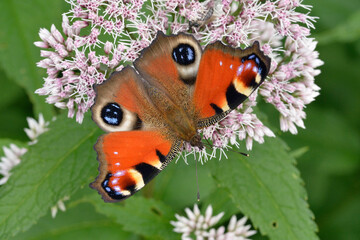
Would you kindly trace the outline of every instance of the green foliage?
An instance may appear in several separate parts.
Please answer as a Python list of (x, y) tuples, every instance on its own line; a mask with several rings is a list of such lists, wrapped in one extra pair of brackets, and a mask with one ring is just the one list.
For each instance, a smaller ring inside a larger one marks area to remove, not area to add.
[(299, 166), (307, 186), (309, 193), (312, 208), (318, 210), (315, 213), (320, 230), (320, 234), (323, 239), (357, 239), (360, 233), (357, 227), (360, 223), (358, 218), (360, 211), (359, 200), (360, 196), (358, 175), (359, 176), (360, 139), (359, 135), (350, 124), (332, 110), (328, 110), (313, 108), (308, 112), (314, 119), (308, 123), (308, 128), (313, 131), (303, 131), (297, 136), (287, 136), (287, 142), (293, 146), (307, 146), (310, 150), (302, 156)]
[(91, 174), (95, 175), (97, 165), (95, 160), (96, 156), (95, 151), (90, 151), (100, 132), (94, 126), (94, 124), (89, 121), (81, 126), (65, 116), (61, 116), (56, 121), (51, 124), (51, 130), (41, 136), (38, 143), (30, 148), (27, 153), (23, 156), (21, 164), (13, 170), (13, 174), (9, 180), (4, 186), (0, 188), (0, 234), (4, 240), (14, 235), (19, 231), (28, 229), (38, 218), (42, 216), (61, 198), (65, 196), (74, 194), (80, 187), (88, 184), (91, 179)]
[[(182, 159), (180, 159), (178, 164), (169, 164), (163, 172), (158, 175), (153, 183), (148, 188), (144, 189), (145, 196), (149, 189), (153, 188), (151, 194), (155, 199), (161, 199), (165, 203), (171, 206), (179, 211), (183, 210), (184, 206), (192, 206), (196, 201), (197, 193), (195, 163), (194, 158), (188, 158), (189, 166), (183, 163)], [(201, 199), (207, 199), (213, 190), (214, 184), (215, 184), (213, 180), (210, 176), (209, 169), (206, 164), (204, 165), (198, 164), (198, 170), (197, 168), (199, 186), (201, 190)]]
[(26, 117), (32, 114), (32, 106), (26, 97), (25, 91), (12, 80), (8, 79), (4, 71), (0, 69), (1, 96), (0, 106), (0, 110), (2, 114), (0, 114), (0, 137), (13, 138), (17, 138), (22, 140), (26, 139), (23, 129), (26, 125)]
[(298, 170), (292, 165), (296, 162), (285, 149), (285, 145), (280, 139), (267, 139), (265, 144), (259, 145), (255, 145), (251, 153), (250, 157), (244, 157), (239, 154), (233, 153), (228, 153), (229, 159), (218, 162), (213, 161), (208, 166), (212, 168), (212, 173), (218, 185), (226, 189), (233, 202), (241, 212), (249, 216), (255, 226), (259, 227), (262, 234), (267, 235), (272, 239), (318, 239), (314, 233), (316, 226), (312, 220), (313, 216), (309, 210), (306, 201), (306, 194), (305, 189), (301, 186), (302, 182)]
[[(43, 80), (43, 71), (36, 67), (36, 62), (40, 61), (39, 49), (34, 47), (33, 42), (39, 41), (38, 33), (41, 26), (49, 28), (51, 22), (60, 22), (62, 13), (64, 9), (62, 1), (48, 1), (40, 0), (26, 1), (4, 0), (0, 2), (0, 22), (3, 23), (0, 29), (0, 64), (7, 75), (25, 89), (31, 101), (34, 105), (35, 113), (42, 113), (49, 118), (53, 112), (52, 107), (44, 102), (44, 97), (33, 94), (35, 90), (42, 86)], [(45, 21), (48, 26), (43, 26)]]
[(172, 227), (169, 221), (174, 219), (175, 212), (171, 208), (162, 202), (135, 196), (119, 204), (109, 204), (105, 203), (99, 199), (99, 195), (93, 194), (84, 198), (84, 202), (89, 202), (93, 204), (98, 212), (107, 216), (115, 222), (122, 225), (124, 230), (138, 234), (142, 236), (157, 239), (171, 240), (172, 239), (178, 239), (178, 234), (172, 231)]
[(343, 23), (339, 24), (334, 28), (321, 33), (316, 36), (317, 40), (322, 44), (326, 44), (336, 42), (352, 42), (360, 39), (360, 11), (358, 11), (354, 13), (348, 18), (348, 20)]
[(48, 215), (43, 218), (32, 228), (28, 231), (19, 234), (12, 240), (35, 240), (48, 239), (57, 240), (80, 239), (94, 240), (103, 239), (125, 239), (134, 240), (138, 239), (131, 236), (131, 234), (122, 230), (122, 226), (100, 214), (96, 213), (93, 207), (89, 204), (73, 205), (64, 213), (59, 213), (55, 219), (52, 219), (50, 215)]

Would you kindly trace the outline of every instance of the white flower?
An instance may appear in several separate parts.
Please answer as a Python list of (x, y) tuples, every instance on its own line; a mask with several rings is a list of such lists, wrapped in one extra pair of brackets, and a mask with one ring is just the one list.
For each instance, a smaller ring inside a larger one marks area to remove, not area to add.
[(0, 166), (0, 175), (3, 175), (0, 179), (0, 185), (2, 185), (6, 183), (11, 174), (10, 172), (15, 166), (19, 164), (21, 160), (19, 159), (27, 152), (27, 148), (20, 148), (14, 144), (10, 144), (10, 148), (4, 147), (3, 148), (3, 149), (5, 156), (1, 157)]
[(39, 116), (39, 120), (37, 121), (34, 119), (30, 117), (27, 117), (27, 121), (29, 126), (29, 128), (25, 128), (24, 130), (28, 137), (30, 138), (31, 142), (29, 142), (29, 145), (32, 145), (36, 143), (37, 141), (37, 139), (40, 135), (48, 130), (47, 126), (49, 125), (49, 122), (45, 122), (43, 115), (40, 112)]
[(208, 206), (205, 212), (205, 215), (201, 215), (200, 211), (196, 203), (192, 212), (189, 208), (184, 209), (188, 217), (181, 216), (177, 214), (175, 216), (177, 220), (169, 222), (175, 227), (173, 231), (182, 234), (181, 240), (193, 240), (192, 236), (195, 236), (197, 240), (201, 239), (228, 240), (247, 240), (248, 238), (256, 233), (256, 231), (250, 229), (252, 225), (245, 225), (248, 218), (244, 217), (238, 220), (237, 221), (236, 216), (232, 216), (226, 231), (224, 226), (222, 226), (217, 229), (211, 227), (217, 224), (224, 214), (224, 212), (222, 212), (216, 216), (212, 216), (213, 210), (211, 205)]
[[(10, 144), (10, 148), (4, 146), (3, 148), (5, 156), (1, 157), (0, 166), (0, 175), (3, 175), (0, 179), (0, 186), (6, 183), (11, 174), (10, 171), (17, 165), (21, 162), (21, 157), (27, 152), (27, 148), (20, 148), (14, 144)], [(42, 114), (39, 114), (39, 119), (37, 122), (35, 119), (28, 117), (27, 120), (29, 127), (24, 129), (25, 132), (31, 140), (28, 144), (31, 145), (36, 143), (38, 137), (49, 129), (45, 128), (49, 125), (49, 122), (45, 122)]]
[(66, 196), (58, 200), (58, 202), (52, 207), (51, 208), (51, 214), (52, 218), (55, 218), (57, 214), (58, 210), (59, 209), (64, 212), (66, 209), (64, 202), (65, 201), (69, 200), (71, 198), (68, 196)]

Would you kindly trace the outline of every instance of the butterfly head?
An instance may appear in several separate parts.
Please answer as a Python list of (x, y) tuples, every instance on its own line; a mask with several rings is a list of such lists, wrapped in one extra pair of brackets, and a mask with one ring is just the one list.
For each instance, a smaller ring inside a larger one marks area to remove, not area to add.
[(201, 151), (204, 147), (204, 146), (201, 140), (201, 136), (197, 134), (195, 135), (191, 138), (190, 142), (189, 142), (191, 146), (196, 147), (198, 147)]

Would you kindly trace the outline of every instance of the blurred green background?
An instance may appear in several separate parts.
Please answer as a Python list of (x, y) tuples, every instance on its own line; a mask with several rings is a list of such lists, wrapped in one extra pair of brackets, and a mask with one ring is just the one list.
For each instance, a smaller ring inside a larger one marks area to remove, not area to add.
[[(315, 213), (315, 220), (318, 225), (320, 238), (329, 240), (336, 239), (360, 239), (360, 92), (360, 0), (322, 0), (312, 1), (308, 0), (304, 3), (314, 6), (311, 15), (319, 17), (312, 34), (319, 42), (317, 49), (320, 53), (320, 57), (325, 63), (321, 68), (322, 74), (316, 78), (316, 82), (321, 88), (320, 96), (306, 109), (307, 117), (305, 122), (306, 130), (300, 129), (298, 135), (280, 134), (293, 150), (297, 150), (305, 152), (298, 159), (298, 167), (305, 182), (305, 186), (308, 192), (310, 208)], [(39, 49), (35, 48), (32, 43), (39, 40), (37, 33), (41, 27), (49, 29), (53, 22), (60, 28), (61, 14), (69, 7), (62, 0), (58, 0), (47, 9), (47, 1), (28, 1), (19, 9), (15, 1), (1, 0), (0, 5), (0, 72), (1, 93), (0, 100), (0, 138), (16, 139), (23, 141), (28, 141), (23, 129), (27, 126), (26, 117), (31, 116), (38, 118), (33, 112), (40, 112), (42, 107), (49, 108), (45, 104), (38, 109), (32, 109), (32, 101), (36, 101), (24, 89), (24, 84), (28, 84), (31, 89), (37, 89), (41, 84), (44, 71), (40, 69), (30, 70), (30, 74), (24, 75), (23, 71), (28, 72), (39, 59)], [(61, 214), (51, 223), (44, 220), (39, 223), (47, 227), (59, 224), (59, 230), (64, 222), (81, 221), (72, 217), (78, 216), (88, 220), (75, 230), (63, 225), (64, 234), (59, 238), (66, 239), (66, 231), (72, 232), (72, 237), (76, 236), (76, 231), (95, 238), (97, 233), (89, 230), (99, 228), (117, 228), (116, 224), (109, 220), (105, 220), (96, 213), (91, 213), (85, 204), (71, 209), (72, 213)], [(41, 21), (27, 21), (28, 14), (24, 14), (28, 9), (25, 5), (36, 5), (41, 6), (31, 14), (35, 16), (42, 14)], [(12, 38), (10, 48), (4, 48), (4, 42), (8, 42)], [(11, 29), (5, 26), (8, 22), (17, 27)], [(41, 239), (36, 229), (31, 234)], [(24, 78), (29, 78), (29, 82), (25, 83)], [(124, 239), (130, 237), (124, 233)], [(261, 106), (267, 111), (268, 106)], [(109, 229), (109, 236), (102, 237), (112, 237)]]

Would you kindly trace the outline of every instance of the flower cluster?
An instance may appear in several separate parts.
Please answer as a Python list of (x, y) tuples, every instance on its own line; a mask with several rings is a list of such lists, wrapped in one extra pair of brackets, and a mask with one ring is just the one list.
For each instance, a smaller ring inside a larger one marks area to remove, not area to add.
[(206, 210), (205, 215), (201, 215), (200, 211), (197, 205), (195, 203), (193, 211), (188, 208), (184, 209), (188, 217), (181, 216), (177, 214), (175, 216), (177, 220), (169, 222), (175, 227), (174, 231), (182, 234), (182, 240), (202, 239), (225, 240), (246, 240), (250, 238), (248, 238), (256, 233), (256, 231), (250, 229), (252, 225), (245, 225), (248, 218), (244, 217), (238, 220), (234, 214), (231, 218), (226, 231), (226, 227), (222, 226), (217, 229), (212, 227), (217, 224), (223, 216), (225, 214), (222, 212), (216, 216), (212, 216), (213, 212), (212, 205), (208, 206)]
[(205, 148), (201, 150), (197, 148), (192, 147), (189, 143), (185, 143), (184, 146), (185, 151), (179, 156), (187, 163), (187, 156), (194, 155), (201, 163), (205, 162), (209, 159), (218, 157), (220, 161), (223, 155), (227, 158), (226, 151), (231, 145), (239, 148), (238, 140), (245, 140), (247, 150), (252, 150), (253, 140), (263, 144), (265, 136), (271, 137), (275, 137), (274, 133), (259, 120), (253, 112), (253, 108), (256, 104), (256, 99), (257, 93), (253, 93), (249, 98), (248, 101), (244, 102), (238, 107), (238, 111), (232, 111), (221, 121), (213, 125), (202, 130), (201, 131), (205, 139), (211, 140), (212, 150), (210, 153)]
[[(10, 144), (9, 148), (4, 146), (3, 149), (5, 156), (1, 157), (0, 166), (0, 175), (2, 176), (0, 179), (0, 186), (6, 183), (11, 175), (11, 170), (17, 165), (21, 162), (21, 157), (27, 152), (27, 148), (18, 147), (18, 146), (14, 144)], [(47, 131), (47, 127), (50, 122), (45, 122), (43, 115), (39, 113), (39, 121), (36, 121), (35, 119), (28, 117), (27, 120), (29, 127), (24, 129), (25, 132), (31, 141), (27, 144), (29, 145), (36, 144), (38, 136)]]
[(204, 130), (204, 136), (213, 142), (214, 147), (223, 148), (231, 144), (237, 145), (237, 140), (245, 140), (247, 149), (252, 149), (253, 140), (262, 143), (265, 136), (275, 136), (260, 120), (252, 110), (256, 103), (255, 96), (259, 95), (279, 111), (281, 129), (296, 134), (298, 127), (304, 128), (303, 120), (306, 116), (304, 109), (319, 93), (319, 88), (314, 82), (314, 77), (321, 72), (317, 68), (324, 63), (318, 57), (315, 40), (310, 38), (310, 29), (313, 28), (314, 17), (308, 16), (312, 6), (302, 4), (302, 0), (264, 0), (217, 0), (195, 1), (184, 0), (126, 1), (114, 0), (110, 1), (100, 0), (65, 0), (71, 5), (71, 10), (63, 15), (62, 33), (53, 25), (50, 30), (40, 29), (40, 41), (34, 44), (42, 49), (40, 54), (44, 59), (39, 62), (38, 66), (47, 69), (47, 75), (43, 87), (37, 90), (36, 93), (48, 96), (46, 101), (60, 108), (67, 108), (69, 117), (76, 117), (76, 121), (81, 123), (85, 113), (94, 102), (95, 94), (92, 84), (100, 84), (114, 71), (118, 71), (138, 57), (140, 52), (152, 42), (158, 31), (175, 34), (182, 32), (190, 33), (203, 45), (217, 41), (236, 47), (248, 47), (255, 39), (260, 42), (262, 51), (271, 58), (271, 68), (267, 79), (252, 96), (250, 100), (241, 105), (237, 111), (233, 111), (228, 117), (216, 125)]
[(27, 117), (27, 121), (29, 126), (29, 128), (25, 128), (24, 130), (27, 135), (30, 139), (31, 141), (27, 144), (32, 145), (36, 143), (37, 143), (37, 139), (40, 135), (49, 130), (47, 127), (49, 124), (49, 122), (46, 122), (42, 114), (39, 114), (39, 118), (38, 121), (30, 117)]
[(8, 180), (11, 174), (11, 170), (17, 165), (21, 162), (21, 157), (27, 152), (27, 148), (21, 148), (14, 144), (10, 144), (9, 148), (4, 146), (3, 149), (5, 156), (1, 157), (0, 168), (0, 175), (2, 176), (0, 179), (0, 185), (1, 185), (5, 184)]

